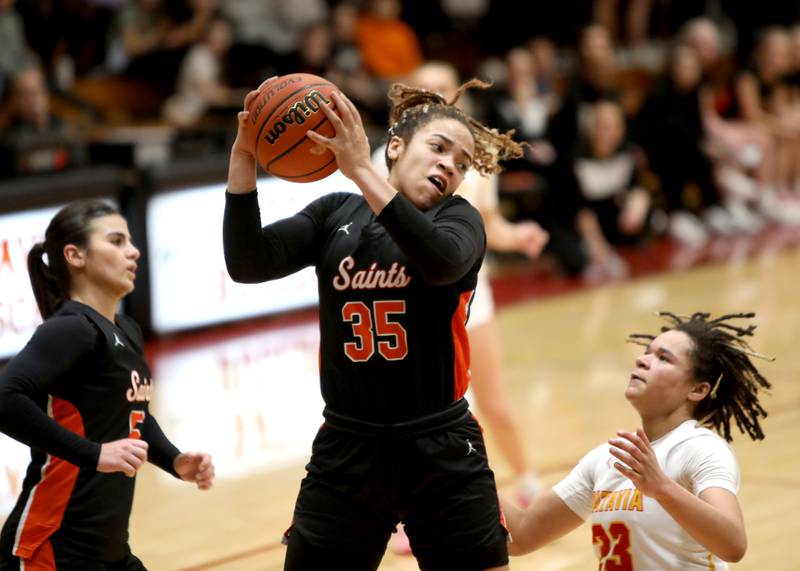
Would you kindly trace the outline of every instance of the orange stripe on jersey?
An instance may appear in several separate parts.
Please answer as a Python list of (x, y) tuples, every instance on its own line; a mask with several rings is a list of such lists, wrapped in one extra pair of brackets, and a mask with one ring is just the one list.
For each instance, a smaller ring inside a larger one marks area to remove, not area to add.
[(32, 558), (24, 560), (21, 569), (25, 571), (52, 571), (56, 569), (55, 559), (51, 542), (48, 540), (41, 544), (34, 554)]
[(469, 383), (470, 349), (466, 330), (467, 310), (473, 294), (473, 290), (461, 294), (458, 306), (451, 321), (451, 326), (454, 348), (454, 400), (460, 399), (466, 393)]
[[(18, 525), (13, 554), (24, 559), (30, 559), (41, 545), (60, 527), (64, 513), (79, 473), (79, 468), (59, 458), (48, 455), (42, 469), (42, 480), (33, 487)], [(48, 413), (56, 422), (80, 436), (85, 436), (83, 421), (76, 407), (65, 400), (50, 396), (48, 400)]]

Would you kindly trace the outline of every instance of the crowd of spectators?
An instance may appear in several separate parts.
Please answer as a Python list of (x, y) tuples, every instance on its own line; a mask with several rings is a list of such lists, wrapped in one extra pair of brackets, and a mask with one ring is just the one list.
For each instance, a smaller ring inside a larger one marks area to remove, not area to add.
[(405, 78), (426, 59), (454, 63), (462, 76), (491, 80), (494, 86), (472, 101), (473, 111), (495, 128), (516, 130), (516, 137), (527, 144), (525, 156), (508, 164), (498, 183), (505, 215), (512, 220), (535, 220), (551, 233), (549, 249), (562, 271), (595, 279), (622, 278), (628, 271), (616, 248), (619, 244), (638, 244), (664, 234), (692, 247), (702, 246), (714, 235), (754, 234), (771, 225), (800, 226), (800, 4), (775, 0), (748, 2), (657, 0), (581, 0), (569, 10), (527, 18), (514, 3), (485, 0), (441, 0), (425, 3), (391, 0), (0, 0), (0, 178), (65, 169), (97, 161), (92, 145), (101, 129), (158, 125), (171, 129), (175, 139), (206, 135), (220, 144), (202, 148), (225, 153), (244, 93), (272, 75), (303, 71), (328, 77), (357, 103), (376, 147), (387, 129), (387, 85)]

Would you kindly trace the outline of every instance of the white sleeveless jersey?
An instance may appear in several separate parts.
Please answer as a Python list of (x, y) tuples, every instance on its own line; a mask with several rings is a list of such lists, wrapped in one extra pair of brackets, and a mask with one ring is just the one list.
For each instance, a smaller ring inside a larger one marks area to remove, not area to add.
[[(554, 487), (555, 492), (582, 520), (591, 515), (593, 545), (599, 561), (599, 571), (727, 570), (728, 566), (692, 538), (654, 499), (645, 496), (624, 476), (612, 466), (618, 460), (609, 453), (610, 444), (603, 444), (586, 454), (568, 476)], [(739, 472), (734, 453), (725, 441), (710, 430), (698, 426), (696, 420), (688, 420), (652, 444), (661, 467), (668, 476), (695, 495), (710, 487), (722, 488), (736, 494), (739, 484)]]

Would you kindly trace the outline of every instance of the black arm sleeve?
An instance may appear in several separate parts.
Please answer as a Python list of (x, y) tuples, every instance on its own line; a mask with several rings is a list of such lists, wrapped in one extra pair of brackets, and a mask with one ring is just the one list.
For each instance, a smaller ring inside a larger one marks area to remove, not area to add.
[(283, 277), (310, 265), (314, 262), (316, 231), (313, 221), (305, 215), (300, 214), (281, 220), (262, 228), (256, 191), (241, 195), (226, 193), (226, 203), (223, 222), (223, 244), (226, 266), (229, 274), (234, 281), (244, 283), (258, 283)]
[(433, 285), (445, 285), (453, 283), (462, 278), (484, 256), (486, 240), (482, 220), (478, 211), (465, 200), (459, 197), (452, 197), (436, 214), (432, 220), (398, 192), (377, 218), (426, 281)]
[(174, 460), (180, 453), (179, 449), (172, 444), (163, 432), (155, 418), (148, 413), (141, 430), (143, 440), (148, 443), (148, 461), (179, 479), (180, 477), (174, 469)]
[(23, 349), (0, 373), (0, 431), (29, 446), (65, 460), (79, 467), (97, 468), (101, 445), (90, 441), (55, 422), (44, 410), (50, 388), (56, 381), (64, 379), (81, 359), (91, 356), (97, 340), (97, 331), (84, 318), (77, 316), (60, 316), (47, 321), (39, 327), (30, 341)]

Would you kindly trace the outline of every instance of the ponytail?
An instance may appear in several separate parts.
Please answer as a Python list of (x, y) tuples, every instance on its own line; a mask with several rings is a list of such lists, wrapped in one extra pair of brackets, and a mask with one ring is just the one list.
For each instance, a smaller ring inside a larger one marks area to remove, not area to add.
[(46, 319), (55, 312), (68, 297), (64, 284), (54, 274), (44, 261), (43, 256), (46, 252), (44, 242), (39, 242), (33, 246), (28, 255), (27, 262), (29, 277), (36, 302), (43, 319)]

